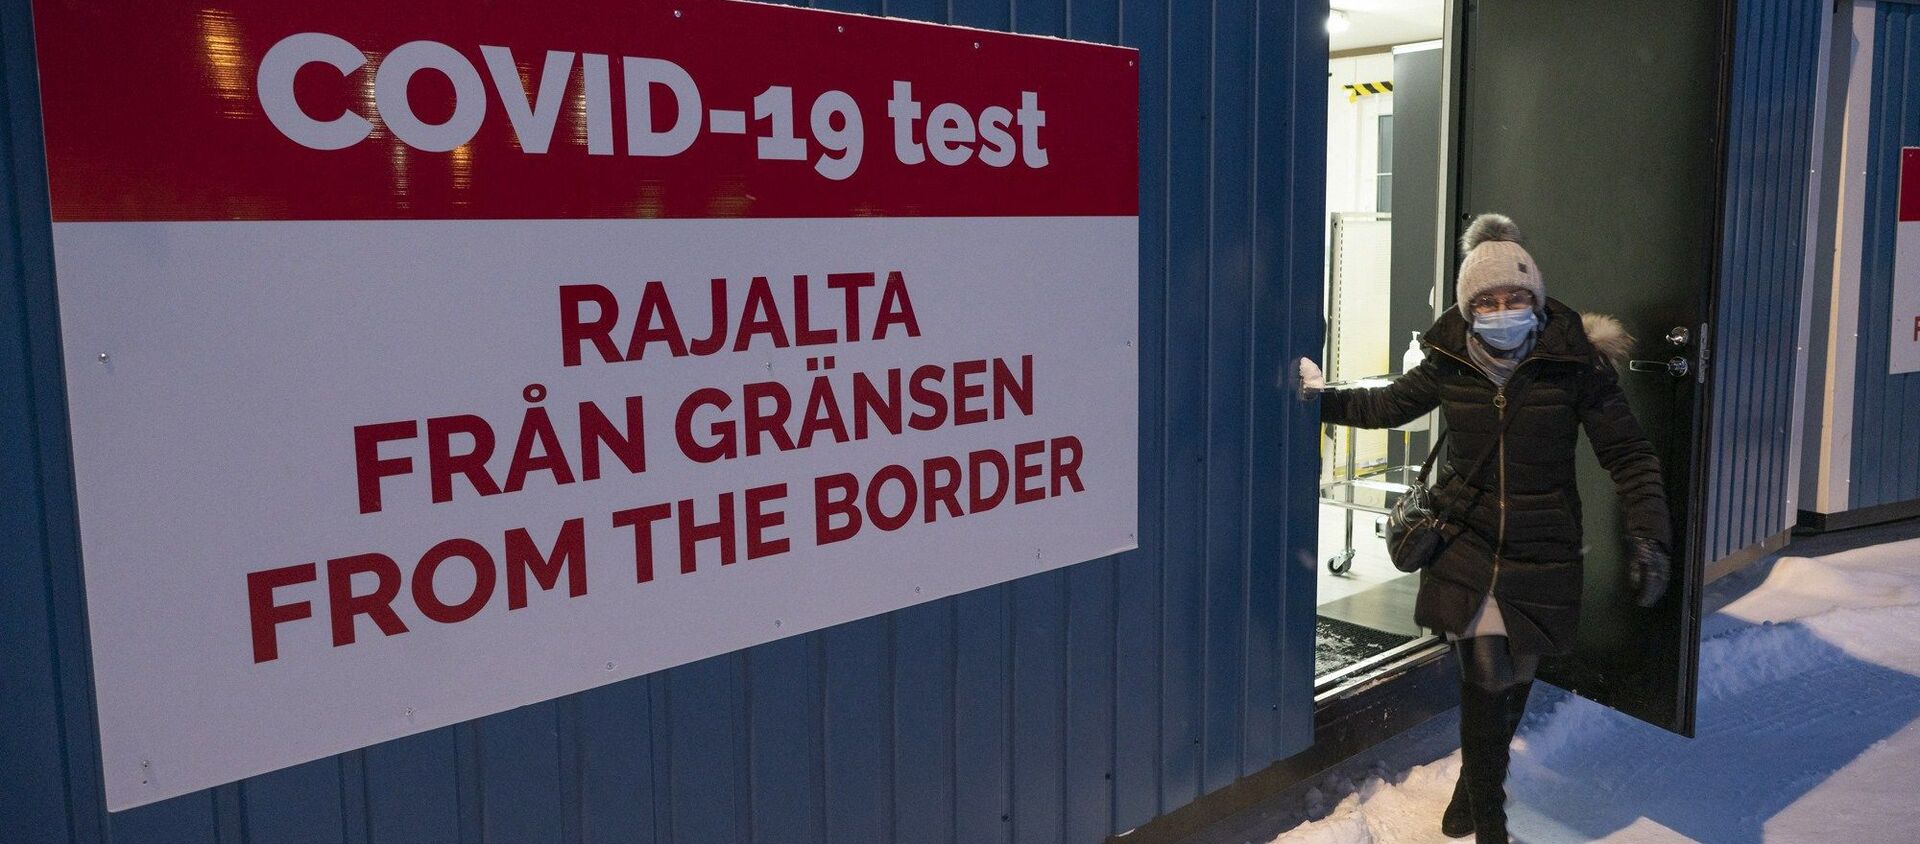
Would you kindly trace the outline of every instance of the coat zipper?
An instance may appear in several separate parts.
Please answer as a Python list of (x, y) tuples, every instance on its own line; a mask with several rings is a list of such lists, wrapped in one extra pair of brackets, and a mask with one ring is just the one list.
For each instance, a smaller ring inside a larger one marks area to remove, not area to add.
[(1501, 554), (1504, 548), (1504, 535), (1507, 516), (1506, 465), (1504, 444), (1505, 424), (1504, 414), (1507, 403), (1504, 393), (1505, 383), (1498, 387), (1493, 401), (1498, 414), (1496, 423), (1499, 427), (1497, 438), (1499, 489), (1498, 501), (1499, 517), (1496, 546), (1493, 558), (1493, 569), (1488, 592), (1491, 596), (1497, 583), (1500, 568)]
[[(1496, 543), (1493, 558), (1493, 570), (1487, 594), (1492, 595), (1497, 584), (1504, 539), (1507, 511), (1505, 441), (1505, 409), (1507, 402), (1505, 395), (1506, 384), (1497, 385), (1493, 403), (1497, 411), (1496, 425), (1499, 432), (1496, 445), (1498, 464), (1498, 504), (1499, 514)], [(1487, 377), (1478, 367), (1454, 354), (1435, 345), (1427, 344), (1427, 348), (1437, 351), (1464, 364), (1469, 370)], [(1511, 383), (1522, 367), (1535, 360), (1546, 359), (1567, 359), (1562, 356), (1539, 356), (1528, 358), (1520, 362), (1509, 376), (1506, 383)]]

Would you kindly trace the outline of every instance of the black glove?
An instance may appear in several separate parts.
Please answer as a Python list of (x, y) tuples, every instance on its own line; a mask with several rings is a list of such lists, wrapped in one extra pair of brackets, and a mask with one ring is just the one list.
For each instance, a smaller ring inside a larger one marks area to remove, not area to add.
[(1638, 606), (1649, 607), (1656, 603), (1664, 592), (1668, 583), (1670, 570), (1670, 559), (1667, 549), (1658, 541), (1629, 535), (1626, 539), (1626, 576), (1629, 587), (1636, 593)]

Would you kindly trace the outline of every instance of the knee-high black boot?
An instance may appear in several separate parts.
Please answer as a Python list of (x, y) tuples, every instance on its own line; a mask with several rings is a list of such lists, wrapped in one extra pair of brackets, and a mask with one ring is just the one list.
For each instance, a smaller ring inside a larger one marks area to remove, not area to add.
[[(1458, 838), (1473, 835), (1475, 828), (1468, 789), (1466, 768), (1464, 762), (1449, 802), (1444, 811), (1441, 823), (1442, 833), (1449, 837)], [(1529, 678), (1506, 691), (1503, 730), (1510, 749), (1511, 739), (1524, 715), (1533, 682)]]
[(1456, 640), (1456, 654), (1461, 658), (1461, 733), (1463, 762), (1454, 800), (1443, 815), (1442, 830), (1455, 838), (1472, 832), (1477, 842), (1507, 843), (1504, 784), (1509, 760), (1509, 745), (1531, 691), (1533, 659), (1529, 658), (1518, 673), (1504, 636), (1487, 636)]
[[(1447, 837), (1458, 838), (1473, 834), (1474, 828), (1467, 785), (1468, 776), (1463, 756), (1463, 763), (1457, 778), (1450, 800), (1443, 813), (1440, 828)], [(1468, 687), (1484, 669), (1476, 660), (1473, 642), (1469, 639), (1454, 639), (1451, 643), (1459, 671), (1461, 696), (1463, 703), (1468, 693)], [(1462, 713), (1461, 735), (1463, 748), (1470, 730), (1464, 720), (1466, 712), (1463, 708)]]
[(1475, 840), (1481, 844), (1507, 844), (1504, 783), (1509, 762), (1508, 747), (1509, 738), (1505, 728), (1507, 707), (1505, 689), (1491, 691), (1471, 683), (1464, 686), (1461, 706), (1463, 774), (1469, 800)]
[(1453, 794), (1443, 814), (1441, 828), (1444, 835), (1455, 838), (1471, 835), (1474, 831), (1470, 800), (1468, 793), (1464, 764), (1457, 778)]
[[(1474, 828), (1467, 782), (1468, 776), (1464, 758), (1450, 800), (1443, 813), (1441, 827), (1443, 834), (1451, 838), (1459, 838), (1473, 834)], [(1467, 688), (1471, 682), (1468, 678), (1469, 670), (1465, 661), (1471, 657), (1461, 640), (1454, 640), (1453, 647), (1456, 658), (1461, 661), (1461, 672), (1460, 692), (1463, 703), (1468, 692)], [(1462, 745), (1464, 749), (1468, 732), (1464, 719), (1466, 714), (1464, 708), (1461, 713), (1463, 720), (1461, 726)]]

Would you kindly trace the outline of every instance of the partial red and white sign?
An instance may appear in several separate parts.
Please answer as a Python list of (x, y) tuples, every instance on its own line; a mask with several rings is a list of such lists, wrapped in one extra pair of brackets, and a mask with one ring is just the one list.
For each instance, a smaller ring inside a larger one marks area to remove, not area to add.
[(338, 3), (214, 2), (194, 7), (35, 3), (85, 583), (108, 805), (116, 810), (1135, 547), (1137, 416), (1137, 54), (1118, 48), (722, 0), (562, 4)]
[(1892, 281), (1891, 317), (1892, 321), (1889, 345), (1889, 374), (1920, 372), (1920, 148), (1908, 147), (1901, 150), (1894, 274)]

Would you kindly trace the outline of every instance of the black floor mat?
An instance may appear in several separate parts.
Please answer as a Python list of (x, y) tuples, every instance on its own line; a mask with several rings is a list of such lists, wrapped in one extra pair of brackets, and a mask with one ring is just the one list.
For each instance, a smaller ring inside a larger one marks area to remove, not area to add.
[(1315, 657), (1315, 677), (1323, 676), (1410, 641), (1415, 637), (1386, 632), (1321, 615), (1317, 617), (1317, 629)]

